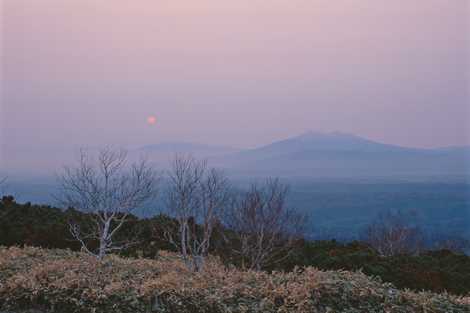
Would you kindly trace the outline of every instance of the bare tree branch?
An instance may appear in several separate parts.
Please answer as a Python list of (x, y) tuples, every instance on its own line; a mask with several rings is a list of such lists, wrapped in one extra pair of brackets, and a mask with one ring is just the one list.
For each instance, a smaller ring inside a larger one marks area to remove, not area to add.
[(366, 228), (364, 239), (368, 243), (382, 256), (391, 256), (401, 254), (410, 254), (419, 253), (422, 245), (422, 233), (418, 226), (412, 224), (411, 222), (414, 212), (407, 214), (401, 211), (393, 212), (390, 209), (379, 214), (375, 220)]
[(0, 177), (0, 195), (3, 195), (4, 194), (6, 185), (8, 179), (5, 175), (5, 177)]
[[(81, 243), (84, 250), (100, 259), (110, 252), (119, 250), (127, 246), (127, 244), (118, 244), (112, 241), (118, 231), (122, 228), (131, 213), (156, 195), (156, 189), (159, 178), (157, 174), (148, 164), (145, 160), (127, 166), (127, 153), (122, 150), (116, 151), (109, 149), (100, 150), (95, 161), (85, 150), (81, 150), (77, 168), (66, 167), (59, 179), (61, 190), (58, 198), (62, 205), (75, 208), (91, 216), (93, 226), (85, 231), (71, 221), (69, 226), (72, 236)], [(87, 245), (87, 239), (96, 239), (99, 243), (98, 251), (91, 251)]]
[(177, 155), (173, 161), (169, 175), (168, 207), (171, 215), (175, 216), (178, 222), (178, 232), (177, 236), (169, 230), (164, 233), (167, 240), (180, 250), (183, 258), (189, 267), (196, 271), (200, 270), (209, 251), (213, 231), (229, 199), (229, 184), (227, 179), (221, 171), (214, 169), (207, 169), (207, 165), (206, 161), (198, 161), (190, 156), (179, 156)]
[[(7, 177), (6, 176), (0, 178), (0, 198), (2, 202), (2, 203), (6, 203), (14, 201), (14, 200), (13, 196), (8, 196), (4, 195), (5, 191), (5, 186), (7, 181)], [(0, 219), (1, 219), (7, 216), (9, 212), (7, 209), (0, 211)]]
[(280, 182), (279, 179), (268, 179), (265, 184), (261, 186), (253, 184), (249, 190), (243, 193), (236, 199), (232, 202), (231, 209), (226, 217), (226, 223), (228, 227), (234, 231), (237, 237), (238, 244), (232, 248), (234, 253), (239, 255), (242, 259), (242, 266), (252, 269), (259, 270), (269, 265), (281, 262), (289, 256), (293, 249), (295, 243), (298, 239), (302, 238), (305, 224), (306, 218), (286, 205), (286, 199), (288, 192), (288, 187)]

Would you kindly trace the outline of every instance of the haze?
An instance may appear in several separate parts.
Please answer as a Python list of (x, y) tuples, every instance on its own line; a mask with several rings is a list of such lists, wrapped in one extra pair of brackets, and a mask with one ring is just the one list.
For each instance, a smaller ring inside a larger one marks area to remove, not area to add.
[[(58, 150), (82, 146), (119, 145), (133, 147), (167, 141), (199, 142), (244, 148), (256, 146), (311, 130), (348, 132), (386, 143), (417, 147), (469, 145), (470, 92), (469, 82), (470, 2), (465, 0), (404, 0), (398, 1), (358, 0), (354, 1), (308, 0), (167, 1), (25, 0), (2, 0), (1, 154), (3, 167), (41, 166), (44, 158), (52, 158)], [(150, 116), (156, 116), (156, 123), (146, 123)]]

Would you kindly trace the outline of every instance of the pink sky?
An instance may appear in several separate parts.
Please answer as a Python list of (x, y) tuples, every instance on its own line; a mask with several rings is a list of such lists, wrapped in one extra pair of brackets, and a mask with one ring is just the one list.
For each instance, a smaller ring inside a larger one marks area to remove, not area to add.
[[(212, 0), (194, 1), (167, 0), (114, 1), (80, 0), (2, 0), (2, 63), (1, 134), (4, 159), (10, 159), (26, 147), (45, 150), (66, 146), (114, 144), (136, 146), (164, 141), (187, 141), (251, 147), (311, 130), (349, 132), (383, 142), (408, 146), (427, 147), (469, 144), (470, 93), (469, 88), (470, 56), (469, 1), (461, 0), (337, 0), (242, 0), (232, 1)], [(146, 123), (149, 115), (155, 115), (158, 121), (154, 126)]]

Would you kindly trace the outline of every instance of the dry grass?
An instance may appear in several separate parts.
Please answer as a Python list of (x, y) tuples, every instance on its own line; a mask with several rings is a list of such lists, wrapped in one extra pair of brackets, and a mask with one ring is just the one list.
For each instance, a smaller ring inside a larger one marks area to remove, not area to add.
[(445, 294), (419, 293), (401, 291), (362, 274), (343, 271), (320, 271), (313, 268), (299, 269), (290, 273), (267, 273), (224, 268), (216, 259), (210, 259), (202, 273), (190, 273), (175, 254), (162, 254), (159, 260), (127, 259), (111, 256), (101, 262), (90, 256), (63, 250), (46, 250), (35, 248), (0, 248), (0, 309), (41, 308), (45, 311), (65, 313), (72, 312), (243, 312), (427, 312), (470, 312), (470, 298), (460, 298)]

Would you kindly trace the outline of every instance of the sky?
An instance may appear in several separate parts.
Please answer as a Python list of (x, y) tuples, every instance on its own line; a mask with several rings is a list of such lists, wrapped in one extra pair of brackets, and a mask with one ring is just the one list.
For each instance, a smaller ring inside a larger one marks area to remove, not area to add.
[(338, 131), (352, 133), (386, 143), (425, 148), (470, 144), (470, 10), (470, 0), (230, 0), (141, 0), (137, 1), (103, 0), (1, 0), (1, 61), (0, 161), (5, 168), (21, 159), (31, 165), (41, 165), (39, 158), (70, 147), (112, 145), (132, 147), (170, 141), (196, 142), (245, 148), (254, 147), (309, 131)]

